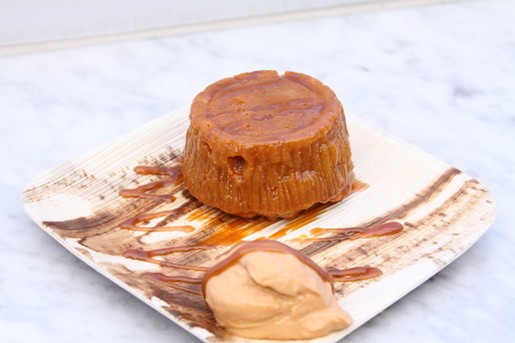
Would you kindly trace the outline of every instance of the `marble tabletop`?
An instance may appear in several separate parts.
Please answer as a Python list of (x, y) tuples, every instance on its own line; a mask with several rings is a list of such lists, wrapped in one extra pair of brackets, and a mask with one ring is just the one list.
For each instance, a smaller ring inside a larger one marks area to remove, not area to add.
[(498, 205), (497, 220), (482, 239), (456, 261), (346, 338), (345, 342), (509, 342), (515, 338), (515, 278), (514, 274), (515, 210), (515, 1), (474, 1), (287, 22), (218, 31), (0, 58), (0, 151), (3, 163), (0, 169), (0, 223), (0, 342), (197, 342), (195, 338), (81, 262), (30, 220), (21, 207), (21, 189), (36, 175), (113, 139), (169, 111), (188, 105), (196, 93), (215, 80), (248, 70), (269, 69), (301, 71), (320, 79), (336, 92), (347, 111), (364, 119), (477, 178), (491, 190)]

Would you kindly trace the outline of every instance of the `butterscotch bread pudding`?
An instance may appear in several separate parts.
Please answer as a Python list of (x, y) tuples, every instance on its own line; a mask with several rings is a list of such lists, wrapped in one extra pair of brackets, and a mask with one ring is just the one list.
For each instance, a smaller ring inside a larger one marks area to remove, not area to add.
[(188, 191), (204, 204), (216, 207), (225, 212), (247, 218), (257, 216), (290, 218), (315, 204), (339, 201), (350, 193), (354, 177), (348, 133), (343, 108), (333, 91), (316, 79), (300, 73), (290, 72), (280, 75), (275, 71), (267, 70), (246, 73), (221, 80), (209, 86), (193, 100), (190, 115), (190, 126), (187, 132), (182, 171)]

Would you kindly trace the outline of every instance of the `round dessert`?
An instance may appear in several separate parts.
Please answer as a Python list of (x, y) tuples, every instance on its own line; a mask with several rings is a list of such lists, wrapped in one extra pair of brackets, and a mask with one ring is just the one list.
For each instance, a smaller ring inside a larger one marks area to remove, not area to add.
[(308, 339), (324, 336), (332, 332), (349, 326), (352, 322), (350, 315), (339, 306), (333, 294), (331, 275), (302, 253), (282, 243), (268, 240), (260, 240), (242, 243), (234, 248), (228, 257), (220, 261), (207, 272), (202, 283), (205, 301), (213, 312), (217, 322), (231, 333), (248, 338), (285, 340)]
[(204, 204), (216, 207), (225, 212), (247, 218), (257, 216), (290, 218), (315, 204), (338, 201), (350, 193), (354, 177), (348, 133), (342, 106), (331, 89), (312, 77), (298, 73), (290, 72), (280, 75), (275, 71), (255, 71), (224, 79), (209, 86), (195, 98), (191, 106), (190, 119), (191, 123), (187, 132), (182, 171), (188, 191)]

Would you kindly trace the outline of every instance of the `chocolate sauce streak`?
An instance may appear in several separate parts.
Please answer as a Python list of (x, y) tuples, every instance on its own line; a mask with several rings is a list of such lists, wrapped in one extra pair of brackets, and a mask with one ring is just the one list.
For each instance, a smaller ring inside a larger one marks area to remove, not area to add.
[(203, 292), (199, 289), (193, 289), (185, 286), (179, 285), (176, 283), (197, 284), (202, 284), (202, 278), (196, 278), (184, 276), (167, 276), (163, 274), (159, 273), (152, 273), (148, 272), (143, 274), (142, 277), (151, 279), (158, 282), (168, 284), (166, 285), (170, 287), (182, 291), (201, 296)]

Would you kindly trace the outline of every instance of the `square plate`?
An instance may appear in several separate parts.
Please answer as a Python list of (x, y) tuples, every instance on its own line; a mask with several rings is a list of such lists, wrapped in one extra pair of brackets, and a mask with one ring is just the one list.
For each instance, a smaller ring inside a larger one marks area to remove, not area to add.
[[(312, 341), (315, 342), (335, 342), (351, 332), (432, 276), (463, 253), (488, 229), (495, 217), (495, 204), (488, 190), (476, 180), (458, 170), (379, 130), (351, 115), (347, 116), (356, 175), (359, 181), (359, 188), (342, 202), (314, 207), (292, 220), (268, 221), (264, 219), (247, 220), (228, 215), (199, 203), (179, 184), (168, 189), (177, 199), (171, 203), (150, 199), (127, 199), (119, 196), (120, 189), (136, 187), (163, 178), (159, 176), (137, 175), (132, 169), (138, 165), (171, 166), (178, 164), (189, 123), (188, 109), (181, 109), (158, 119), (115, 141), (73, 161), (57, 167), (34, 179), (25, 189), (23, 195), (24, 208), (33, 220), (71, 252), (93, 268), (205, 342), (237, 341), (244, 342), (249, 340), (232, 336), (216, 325), (214, 317), (200, 296), (179, 290), (144, 276), (145, 272), (158, 272), (168, 275), (195, 275), (196, 271), (175, 271), (172, 267), (123, 257), (129, 249), (150, 250), (195, 243), (201, 241), (215, 246), (209, 250), (181, 252), (160, 257), (163, 261), (209, 266), (215, 258), (239, 241), (271, 237), (303, 251), (321, 266), (343, 268), (366, 265), (378, 267), (384, 272), (381, 277), (367, 281), (335, 283), (335, 294), (343, 308), (353, 317), (354, 323), (346, 329)], [(377, 225), (389, 221), (398, 221), (404, 224), (405, 230), (397, 235), (371, 239), (312, 241), (303, 238), (310, 237), (310, 230), (317, 227), (332, 228)], [(155, 219), (141, 226), (141, 230), (120, 229), (119, 225), (130, 218), (144, 213), (165, 211), (180, 208), (180, 214)], [(194, 232), (160, 231), (151, 227), (169, 226), (170, 221), (175, 225), (188, 225), (194, 227)]]

